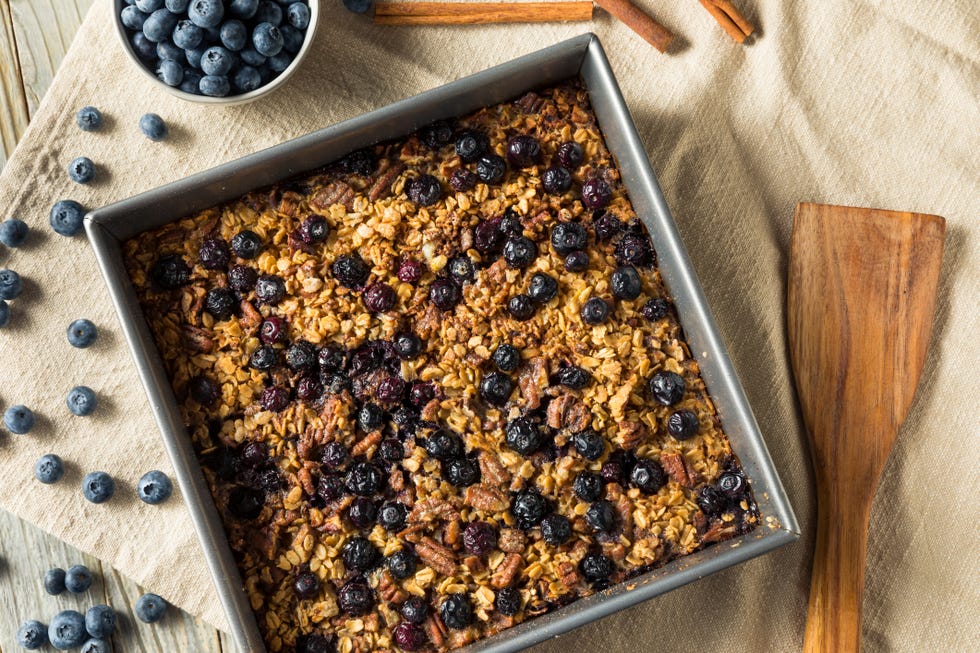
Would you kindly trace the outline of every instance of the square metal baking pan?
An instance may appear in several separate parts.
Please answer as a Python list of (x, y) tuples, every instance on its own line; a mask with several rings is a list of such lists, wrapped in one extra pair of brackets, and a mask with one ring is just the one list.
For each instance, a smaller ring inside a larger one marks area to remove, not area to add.
[(122, 261), (121, 243), (137, 234), (235, 198), (247, 192), (322, 166), (358, 148), (402, 136), (434, 120), (454, 117), (578, 75), (584, 81), (608, 146), (617, 160), (633, 206), (651, 234), (663, 276), (673, 298), (682, 325), (725, 430), (750, 479), (762, 517), (760, 526), (753, 532), (693, 554), (469, 646), (466, 651), (504, 653), (519, 650), (796, 540), (800, 530), (718, 331), (613, 74), (596, 35), (586, 34), (377, 110), (89, 213), (84, 223), (164, 439), (234, 637), (242, 651), (256, 652), (265, 650), (218, 515), (184, 426), (161, 360)]

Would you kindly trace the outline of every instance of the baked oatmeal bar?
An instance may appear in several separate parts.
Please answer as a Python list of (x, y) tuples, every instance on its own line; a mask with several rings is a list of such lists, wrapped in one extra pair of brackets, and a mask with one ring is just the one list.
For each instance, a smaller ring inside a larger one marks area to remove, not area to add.
[(270, 651), (444, 651), (457, 648), (756, 526), (759, 514), (748, 483), (719, 422), (656, 266), (656, 254), (630, 203), (581, 83), (573, 81), (431, 126), (403, 139), (351, 153), (335, 164), (135, 237), (125, 244), (126, 262), (228, 535), (261, 631)]

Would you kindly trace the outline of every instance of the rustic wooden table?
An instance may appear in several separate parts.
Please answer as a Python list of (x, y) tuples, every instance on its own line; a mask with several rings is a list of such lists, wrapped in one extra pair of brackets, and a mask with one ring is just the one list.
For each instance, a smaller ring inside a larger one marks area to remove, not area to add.
[[(37, 619), (45, 623), (61, 609), (76, 609), (83, 613), (88, 606), (103, 603), (113, 606), (118, 611), (119, 623), (111, 642), (114, 653), (212, 653), (237, 650), (228, 636), (183, 612), (173, 609), (162, 622), (149, 627), (132, 617), (132, 605), (144, 590), (108, 566), (9, 514), (0, 510), (0, 653), (13, 653), (24, 650), (16, 644), (16, 632), (22, 620)], [(6, 162), (44, 95), (92, 0), (0, 0), (0, 168)], [(52, 567), (66, 568), (75, 564), (84, 564), (92, 570), (96, 580), (89, 592), (79, 596), (66, 593), (57, 597), (47, 596), (42, 587), (43, 572)]]

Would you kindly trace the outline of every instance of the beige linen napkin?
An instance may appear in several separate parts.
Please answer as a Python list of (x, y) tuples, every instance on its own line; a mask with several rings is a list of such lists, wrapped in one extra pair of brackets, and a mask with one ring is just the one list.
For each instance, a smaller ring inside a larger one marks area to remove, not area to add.
[[(793, 651), (800, 647), (807, 598), (814, 505), (809, 462), (787, 359), (784, 317), (786, 254), (794, 204), (806, 200), (936, 213), (948, 218), (947, 246), (933, 340), (916, 402), (884, 473), (871, 521), (865, 628), (866, 651), (978, 650), (980, 642), (976, 624), (978, 555), (977, 396), (980, 199), (980, 20), (974, 0), (880, 2), (739, 2), (762, 29), (752, 46), (736, 46), (696, 2), (644, 3), (688, 42), (680, 52), (665, 57), (604, 14), (590, 25), (438, 28), (381, 28), (342, 10), (338, 1), (323, 2), (325, 20), (307, 61), (285, 87), (266, 100), (223, 110), (179, 102), (148, 83), (123, 55), (111, 24), (109, 0), (99, 0), (92, 9), (33, 122), (0, 178), (0, 207), (33, 227), (29, 248), (0, 251), (0, 266), (16, 269), (26, 279), (23, 297), (11, 303), (12, 323), (0, 333), (0, 410), (21, 402), (37, 411), (40, 425), (29, 435), (0, 434), (0, 506), (106, 561), (127, 575), (219, 628), (225, 625), (181, 497), (157, 508), (136, 500), (134, 483), (147, 469), (171, 469), (89, 246), (83, 236), (66, 239), (48, 229), (48, 209), (58, 199), (73, 198), (90, 207), (108, 203), (378, 107), (593, 28), (601, 37), (805, 533), (801, 542), (586, 627), (572, 637), (541, 644), (536, 651), (633, 651)], [(82, 474), (99, 468), (115, 476), (120, 490), (108, 504), (89, 505), (78, 490)], [(42, 486), (31, 478), (34, 460), (51, 451), (70, 463), (70, 473), (60, 485)], [(90, 418), (71, 417), (64, 396), (76, 383), (92, 386), (102, 399), (99, 410)], [(73, 350), (64, 335), (70, 320), (92, 318), (102, 333), (94, 349)], [(170, 124), (171, 139), (155, 144), (139, 134), (137, 119), (152, 110)], [(67, 179), (66, 164), (81, 154), (98, 164), (98, 182), (82, 187)], [(103, 109), (109, 124), (98, 133), (82, 133), (74, 124), (74, 112), (87, 103)]]

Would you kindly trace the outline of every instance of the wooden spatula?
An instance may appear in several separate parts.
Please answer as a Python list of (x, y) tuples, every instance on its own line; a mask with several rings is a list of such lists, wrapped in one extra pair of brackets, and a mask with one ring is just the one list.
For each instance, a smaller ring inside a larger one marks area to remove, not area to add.
[(932, 324), (943, 249), (945, 221), (939, 216), (811, 204), (798, 204), (792, 233), (788, 285), (788, 334), (796, 386), (810, 440), (817, 484), (818, 527), (804, 646), (805, 653), (855, 653), (860, 650), (865, 558), (870, 510), (879, 475), (911, 403), (926, 354)]

